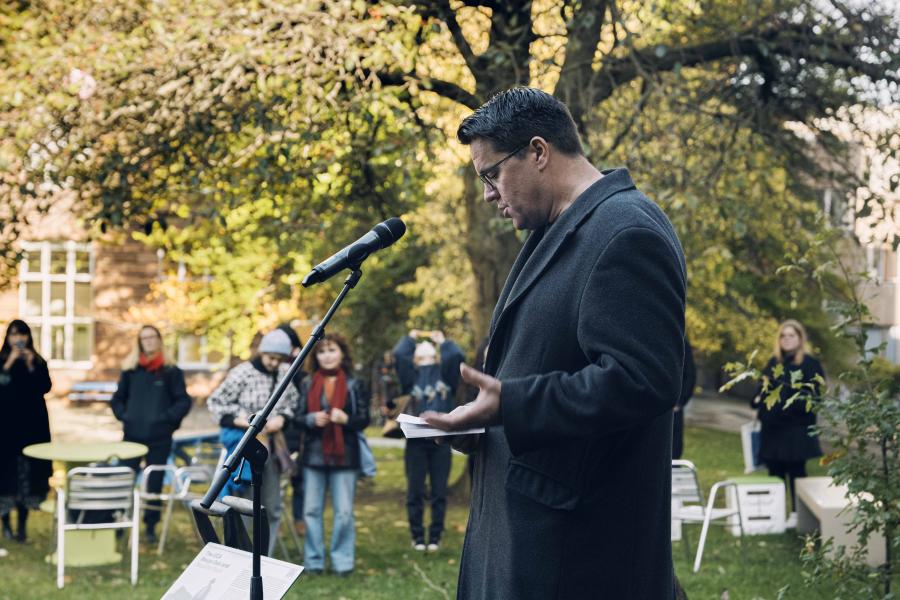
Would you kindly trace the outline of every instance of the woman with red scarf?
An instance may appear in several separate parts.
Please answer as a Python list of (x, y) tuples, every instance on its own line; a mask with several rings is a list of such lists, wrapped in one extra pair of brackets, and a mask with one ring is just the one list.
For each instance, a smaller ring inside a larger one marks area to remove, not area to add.
[[(123, 423), (124, 440), (144, 444), (149, 448), (144, 460), (147, 465), (165, 465), (172, 447), (172, 436), (191, 407), (191, 399), (186, 391), (183, 373), (177, 366), (166, 363), (161, 335), (158, 329), (150, 325), (144, 325), (139, 332), (135, 351), (123, 366), (117, 388), (111, 400), (111, 407), (115, 417)], [(155, 527), (160, 518), (160, 511), (151, 509), (144, 512), (145, 538), (151, 545), (157, 542)], [(162, 486), (162, 472), (156, 472), (148, 479), (148, 492), (158, 493)], [(124, 462), (137, 471), (142, 461), (138, 458)]]
[(331, 489), (334, 517), (330, 553), (332, 571), (338, 575), (347, 575), (354, 569), (355, 527), (353, 512), (355, 489), (360, 460), (359, 434), (369, 423), (369, 398), (360, 381), (352, 377), (352, 361), (348, 344), (344, 338), (335, 334), (326, 334), (316, 347), (312, 357), (313, 375), (302, 382), (298, 419), (306, 431), (302, 461), (304, 478), (304, 518), (306, 533), (304, 552), (304, 565), (310, 573), (322, 573), (325, 567), (324, 527), (323, 516), (326, 489)]

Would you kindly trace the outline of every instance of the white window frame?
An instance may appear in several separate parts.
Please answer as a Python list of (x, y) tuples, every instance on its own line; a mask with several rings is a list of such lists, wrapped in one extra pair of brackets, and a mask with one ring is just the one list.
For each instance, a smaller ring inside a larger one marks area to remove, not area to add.
[[(86, 324), (89, 328), (89, 356), (93, 356), (94, 344), (94, 316), (75, 316), (75, 283), (84, 283), (93, 284), (95, 268), (95, 255), (91, 244), (71, 241), (55, 242), (21, 242), (22, 250), (28, 253), (28, 268), (26, 272), (24, 259), (20, 264), (19, 273), (19, 304), (23, 319), (31, 326), (40, 326), (41, 330), (40, 340), (36, 340), (50, 367), (86, 370), (93, 368), (92, 359), (82, 360), (71, 360), (74, 349), (74, 326)], [(61, 316), (50, 316), (50, 307), (51, 283), (66, 283), (66, 314)], [(24, 308), (27, 302), (27, 283), (40, 283), (42, 292), (42, 314), (38, 316), (24, 315)], [(62, 325), (65, 329), (64, 359), (52, 359), (51, 337), (52, 327)], [(65, 250), (67, 261), (66, 274), (50, 274), (51, 252), (55, 250)], [(79, 251), (88, 253), (89, 268), (87, 273), (76, 273), (76, 255)], [(91, 313), (93, 310), (93, 288), (91, 288)], [(38, 269), (33, 268), (34, 263), (38, 265)]]
[[(223, 359), (218, 362), (210, 362), (207, 346), (207, 339), (205, 335), (200, 335), (184, 333), (177, 336), (177, 345), (176, 350), (178, 367), (186, 371), (215, 371), (227, 368), (229, 361), (229, 357), (223, 354)], [(185, 339), (187, 335), (192, 335), (198, 339), (201, 361), (187, 361), (182, 358), (187, 352), (187, 340)]]

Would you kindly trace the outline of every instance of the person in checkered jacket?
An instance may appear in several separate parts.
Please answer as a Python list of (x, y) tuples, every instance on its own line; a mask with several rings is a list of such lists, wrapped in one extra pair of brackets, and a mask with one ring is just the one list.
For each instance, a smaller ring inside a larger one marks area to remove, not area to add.
[[(209, 409), (222, 428), (245, 430), (249, 427), (249, 417), (264, 407), (278, 382), (284, 378), (289, 368), (282, 360), (291, 353), (291, 343), (287, 335), (281, 330), (274, 330), (263, 337), (259, 346), (257, 355), (252, 359), (233, 368), (219, 387), (212, 393), (207, 402)], [(279, 466), (268, 438), (281, 431), (288, 420), (292, 419), (297, 409), (298, 389), (292, 385), (287, 387), (269, 417), (263, 433), (257, 438), (271, 447), (263, 475), (262, 496), (261, 500), (267, 511), (269, 526), (269, 556), (274, 548), (282, 511), (282, 503)], [(251, 489), (245, 488), (237, 493), (251, 499)]]

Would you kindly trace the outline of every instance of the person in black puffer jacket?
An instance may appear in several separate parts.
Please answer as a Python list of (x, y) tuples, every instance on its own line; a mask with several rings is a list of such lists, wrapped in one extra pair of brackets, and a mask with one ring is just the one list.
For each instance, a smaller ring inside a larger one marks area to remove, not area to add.
[[(144, 444), (149, 448), (144, 460), (146, 466), (166, 464), (172, 447), (172, 435), (190, 410), (192, 402), (186, 390), (183, 372), (175, 365), (167, 364), (163, 349), (162, 336), (156, 327), (144, 324), (139, 332), (135, 351), (123, 367), (117, 387), (110, 404), (115, 417), (123, 423), (124, 440)], [(160, 511), (151, 509), (144, 512), (145, 538), (152, 545), (156, 540), (155, 527), (160, 518)], [(162, 472), (156, 472), (148, 479), (147, 491), (158, 494), (162, 487)], [(141, 466), (141, 458), (123, 461), (136, 472)], [(150, 504), (159, 506), (159, 501)]]
[(817, 423), (813, 405), (820, 400), (825, 374), (820, 362), (808, 353), (806, 332), (802, 325), (794, 320), (787, 320), (780, 325), (775, 345), (774, 355), (763, 370), (763, 384), (751, 404), (758, 410), (758, 416), (761, 423), (759, 456), (761, 461), (766, 464), (770, 475), (779, 477), (789, 483), (793, 513), (788, 520), (787, 527), (796, 526), (795, 478), (806, 477), (805, 463), (808, 459), (821, 456), (822, 451), (817, 434), (809, 430)]

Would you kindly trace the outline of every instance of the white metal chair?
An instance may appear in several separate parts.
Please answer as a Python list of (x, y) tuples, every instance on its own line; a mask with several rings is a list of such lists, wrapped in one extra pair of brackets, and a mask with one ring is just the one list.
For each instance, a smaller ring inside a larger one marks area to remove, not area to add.
[[(64, 585), (65, 551), (65, 532), (73, 530), (131, 529), (130, 541), (131, 547), (131, 584), (136, 585), (138, 574), (139, 494), (135, 487), (135, 472), (127, 467), (77, 467), (67, 471), (65, 488), (57, 488), (56, 516), (57, 532), (57, 588), (62, 589)], [(98, 523), (84, 523), (85, 511), (111, 512), (111, 519)], [(68, 516), (70, 512), (78, 514), (74, 522), (69, 522)]]
[[(174, 502), (182, 499), (181, 489), (176, 467), (170, 463), (165, 465), (149, 465), (143, 470), (139, 487), (139, 504), (140, 510), (154, 510), (162, 513), (162, 526), (156, 553), (162, 556), (167, 538), (167, 532), (171, 517)], [(148, 491), (149, 479), (155, 473), (159, 473), (159, 477), (163, 478), (161, 491), (154, 493)]]
[[(719, 491), (738, 484), (728, 480), (715, 483), (710, 490), (708, 503), (704, 501), (695, 465), (687, 460), (672, 460), (672, 498), (681, 501), (682, 505), (671, 517), (684, 523), (702, 523), (701, 533), (693, 566), (694, 574), (699, 571), (707, 535), (711, 523), (721, 521), (720, 525), (732, 525), (735, 516), (740, 530), (742, 554), (744, 549), (743, 531), (739, 497), (734, 508), (715, 508), (715, 501)], [(690, 550), (686, 531), (682, 528), (685, 547), (689, 554)]]
[(193, 484), (210, 484), (219, 468), (224, 462), (227, 457), (227, 450), (220, 444), (204, 443), (198, 445), (189, 465), (183, 466), (176, 470), (175, 478), (178, 482), (180, 499), (188, 504), (192, 499), (202, 498), (203, 494), (190, 491)]
[[(191, 464), (176, 469), (175, 478), (178, 488), (178, 500), (182, 502), (190, 514), (192, 514), (190, 504), (192, 500), (203, 498), (206, 489), (201, 492), (192, 491), (191, 486), (197, 484), (206, 487), (211, 483), (217, 470), (224, 462), (227, 457), (227, 452), (221, 444), (205, 444), (198, 445), (196, 453), (191, 457)], [(192, 515), (191, 522), (198, 539), (203, 540)]]

